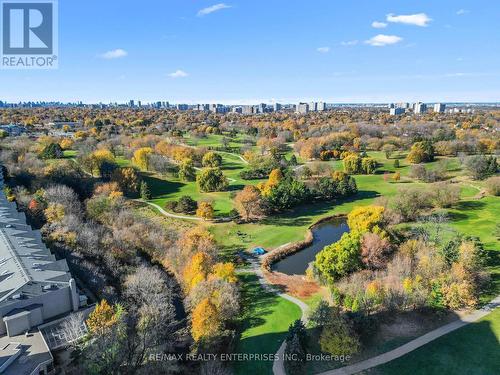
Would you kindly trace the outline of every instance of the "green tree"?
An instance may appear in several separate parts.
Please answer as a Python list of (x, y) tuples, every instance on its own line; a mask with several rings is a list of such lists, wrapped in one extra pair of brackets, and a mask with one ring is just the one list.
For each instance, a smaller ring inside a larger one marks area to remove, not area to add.
[(205, 167), (211, 167), (215, 168), (216, 167), (220, 167), (222, 164), (222, 158), (220, 154), (213, 152), (207, 152), (203, 157), (202, 161), (202, 165)]
[(185, 159), (180, 163), (179, 168), (178, 175), (180, 180), (188, 182), (189, 181), (194, 181), (196, 178), (196, 174), (193, 162), (191, 159)]
[(344, 233), (339, 241), (324, 248), (317, 254), (314, 262), (314, 266), (318, 271), (322, 279), (331, 284), (335, 281), (360, 267), (360, 258), (361, 236), (359, 232), (353, 231), (348, 233)]
[(434, 161), (434, 147), (430, 141), (424, 141), (422, 142), (418, 142), (414, 143), (410, 150), (410, 152), (407, 157), (408, 161), (413, 164), (417, 164), (430, 162)]
[(141, 199), (146, 200), (147, 200), (151, 199), (151, 195), (150, 190), (148, 184), (144, 181), (142, 181), (140, 187), (140, 193)]
[(196, 177), (197, 184), (201, 192), (208, 192), (223, 191), (227, 189), (228, 185), (228, 180), (224, 175), (220, 168), (204, 168)]
[(323, 327), (319, 342), (322, 351), (336, 356), (356, 354), (359, 350), (360, 346), (359, 340), (350, 323), (341, 313), (338, 309), (332, 309), (332, 310), (328, 324)]
[(51, 143), (45, 147), (39, 155), (41, 159), (53, 159), (62, 158), (63, 156), (63, 151), (61, 147), (58, 143)]

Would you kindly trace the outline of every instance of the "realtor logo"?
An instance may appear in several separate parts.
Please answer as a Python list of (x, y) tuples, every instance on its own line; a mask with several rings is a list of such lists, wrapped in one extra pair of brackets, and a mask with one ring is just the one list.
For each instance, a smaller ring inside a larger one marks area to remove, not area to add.
[(29, 2), (14, 0), (2, 0), (1, 5), (1, 44), (1, 67), (7, 69), (48, 69), (57, 68), (57, 2), (49, 0), (41, 1), (33, 0)]

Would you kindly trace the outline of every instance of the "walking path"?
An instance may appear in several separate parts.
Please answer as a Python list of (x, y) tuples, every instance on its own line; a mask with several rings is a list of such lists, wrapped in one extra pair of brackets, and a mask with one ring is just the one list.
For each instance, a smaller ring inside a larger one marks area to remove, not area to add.
[[(500, 306), (500, 296), (496, 296), (491, 302), (479, 309), (475, 310), (458, 320), (445, 325), (427, 333), (397, 348), (390, 351), (357, 363), (337, 369), (331, 370), (317, 374), (315, 375), (352, 375), (360, 372), (386, 363), (403, 356), (415, 350), (440, 337), (476, 321), (487, 315), (496, 308)], [(252, 268), (264, 290), (274, 293), (283, 298), (299, 306), (302, 312), (301, 320), (306, 324), (309, 307), (305, 303), (298, 299), (285, 293), (281, 293), (276, 287), (268, 283), (262, 271), (260, 259), (252, 258), (248, 258)], [(277, 359), (273, 364), (273, 375), (286, 375), (283, 359), (286, 345), (283, 341), (276, 354)]]
[[(280, 292), (276, 287), (272, 285), (267, 282), (263, 273), (260, 260), (252, 257), (247, 258), (251, 265), (253, 271), (257, 277), (260, 283), (264, 290), (274, 293), (283, 298), (295, 304), (300, 308), (302, 313), (301, 319), (306, 325), (309, 308), (304, 302), (296, 298), (285, 293)], [(283, 341), (276, 354), (276, 359), (273, 363), (273, 375), (286, 375), (283, 358), (287, 342)]]
[(161, 207), (158, 205), (154, 203), (145, 201), (141, 199), (135, 199), (135, 201), (147, 204), (155, 208), (163, 215), (167, 217), (174, 218), (190, 220), (194, 220), (198, 221), (202, 220), (202, 219), (198, 217), (188, 216), (178, 215), (170, 213), (166, 211)]
[(395, 349), (355, 364), (337, 369), (323, 372), (316, 375), (351, 375), (386, 363), (403, 356), (411, 352), (440, 337), (476, 321), (490, 313), (491, 311), (500, 306), (500, 296), (498, 296), (482, 308), (474, 311), (457, 321), (445, 325), (427, 333)]

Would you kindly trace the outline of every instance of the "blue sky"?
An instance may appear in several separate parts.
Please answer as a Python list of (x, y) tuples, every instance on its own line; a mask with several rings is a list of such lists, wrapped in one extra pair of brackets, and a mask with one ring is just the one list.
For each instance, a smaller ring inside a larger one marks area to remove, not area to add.
[(0, 71), (0, 100), (51, 100), (95, 102), (139, 100), (148, 101), (165, 100), (175, 103), (215, 102), (232, 103), (314, 100), (333, 102), (443, 101), (500, 101), (500, 3), (492, 0), (459, 1), (453, 0), (402, 1), (362, 0), (341, 1), (325, 0), (214, 0), (151, 0), (137, 1), (59, 0), (59, 70)]

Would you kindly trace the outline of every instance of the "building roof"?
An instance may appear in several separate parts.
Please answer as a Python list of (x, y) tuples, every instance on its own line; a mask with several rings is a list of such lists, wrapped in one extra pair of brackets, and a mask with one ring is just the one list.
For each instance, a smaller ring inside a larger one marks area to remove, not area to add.
[(15, 203), (7, 200), (3, 191), (3, 180), (0, 175), (0, 306), (14, 300), (29, 298), (68, 285), (71, 278), (67, 264), (65, 260), (56, 260), (55, 256), (46, 248), (42, 241), (40, 232), (32, 230), (30, 226), (26, 224), (24, 214), (18, 211)]
[(4, 370), (1, 374), (11, 375), (30, 374), (37, 369), (40, 364), (47, 362), (52, 361), (52, 355), (40, 331), (36, 331), (27, 335), (23, 334), (12, 337), (6, 336), (0, 337), (0, 366), (4, 366)]

